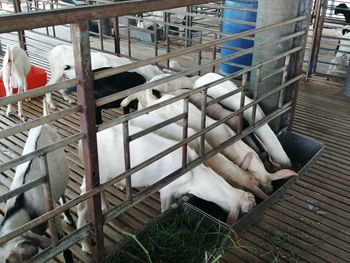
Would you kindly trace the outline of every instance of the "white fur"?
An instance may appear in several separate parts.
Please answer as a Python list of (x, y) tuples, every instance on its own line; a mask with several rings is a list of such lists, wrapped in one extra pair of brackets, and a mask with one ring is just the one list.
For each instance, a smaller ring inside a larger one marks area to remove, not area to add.
[[(174, 199), (188, 193), (194, 194), (199, 197), (208, 201), (212, 201), (230, 213), (231, 219), (236, 219), (240, 210), (247, 213), (255, 204), (253, 195), (238, 189), (233, 188), (222, 178), (210, 169), (203, 165), (199, 165), (176, 180), (161, 189), (160, 194), (162, 211), (166, 210), (170, 205)], [(123, 140), (122, 133), (123, 135), (121, 124), (97, 133), (99, 161), (99, 166), (100, 182), (103, 183), (111, 179), (124, 172)], [(132, 175), (131, 177), (132, 187), (139, 187), (150, 186), (180, 168), (182, 164), (182, 150), (181, 148), (174, 151)], [(162, 151), (172, 146), (176, 142), (159, 136), (155, 134), (149, 134), (130, 143), (131, 163), (131, 167), (143, 162)], [(85, 224), (86, 210), (83, 203), (78, 208), (78, 228)], [(188, 148), (188, 163), (199, 157), (192, 149)], [(131, 125), (129, 125), (130, 135), (141, 130)], [(82, 246), (83, 251), (89, 252), (89, 246), (85, 241)], [(85, 183), (81, 188), (82, 192), (85, 192)], [(118, 184), (125, 185), (124, 179)], [(81, 155), (81, 142), (78, 149)]]
[[(50, 67), (51, 73), (51, 77), (47, 85), (55, 84), (65, 78), (71, 79), (75, 77), (75, 71), (74, 67), (75, 63), (74, 58), (73, 47), (69, 45), (60, 45), (55, 47), (50, 51), (46, 54)], [(133, 63), (133, 61), (129, 59), (120, 57), (113, 55), (100, 52), (92, 51), (91, 56), (92, 70), (104, 67), (117, 67), (128, 64)], [(157, 67), (152, 65), (148, 65), (129, 71), (139, 73), (147, 80), (149, 80), (155, 76), (164, 73)], [(64, 89), (60, 91), (64, 99), (71, 103), (74, 101), (65, 93)], [(51, 94), (49, 92), (47, 95), (47, 101), (51, 108), (55, 108), (51, 98)], [(68, 70), (64, 70), (68, 66), (72, 67)]]
[[(21, 93), (27, 91), (27, 86), (26, 77), (30, 71), (31, 67), (31, 64), (27, 55), (25, 51), (19, 47), (15, 46), (9, 46), (4, 56), (3, 62), (2, 75), (4, 85), (7, 97), (13, 95), (13, 88), (18, 88), (18, 93)], [(22, 110), (22, 102), (18, 100), (18, 115), (20, 119), (24, 121)], [(6, 111), (6, 115), (9, 116), (12, 112), (12, 108), (11, 104), (9, 104)]]
[[(274, 133), (271, 129), (267, 123), (259, 128), (255, 132), (256, 134), (263, 143), (271, 157), (273, 161), (277, 163), (283, 167), (290, 167), (291, 163), (289, 158), (285, 152), (282, 146)], [(239, 88), (232, 82), (230, 81), (226, 81), (208, 89), (208, 95), (214, 98), (216, 98), (235, 90)], [(196, 80), (193, 88), (197, 88), (205, 85), (212, 82), (224, 78), (220, 75), (215, 73), (209, 73)], [(238, 93), (221, 101), (221, 103), (232, 110), (238, 110), (240, 107), (241, 94)], [(256, 121), (261, 120), (265, 115), (261, 108), (258, 105), (256, 113)], [(245, 119), (249, 122), (251, 122), (252, 114), (252, 107), (251, 107), (243, 113)], [(245, 106), (253, 101), (245, 96)]]
[[(11, 216), (4, 220), (0, 229), (0, 237), (23, 225), (31, 220), (30, 215), (33, 214), (39, 216), (47, 212), (45, 201), (43, 184), (29, 190), (24, 193), (24, 207), (18, 210)], [(59, 149), (47, 154), (48, 168), (53, 202), (56, 203), (59, 198), (63, 195), (68, 183), (69, 174), (69, 170), (66, 158), (63, 149)], [(30, 130), (28, 136), (23, 152), (23, 154), (27, 154), (57, 141), (59, 137), (55, 129), (47, 125), (41, 125)], [(21, 257), (22, 250), (17, 249), (19, 243), (26, 247), (29, 244), (36, 246), (42, 241), (41, 230), (37, 230), (39, 235), (31, 232), (26, 233), (0, 246), (0, 262), (5, 262), (7, 258), (14, 257)], [(24, 184), (43, 176), (43, 162), (39, 158), (22, 164), (17, 166), (15, 176), (10, 188), (10, 190), (16, 189)], [(13, 197), (6, 202), (6, 211), (9, 211), (14, 205), (17, 197)], [(60, 218), (56, 216), (55, 220), (57, 230), (59, 235), (63, 235)]]

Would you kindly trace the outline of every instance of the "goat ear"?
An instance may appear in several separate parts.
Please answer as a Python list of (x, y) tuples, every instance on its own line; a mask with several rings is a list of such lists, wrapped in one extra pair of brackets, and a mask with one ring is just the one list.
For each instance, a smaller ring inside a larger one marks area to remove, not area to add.
[(273, 181), (286, 178), (293, 176), (297, 176), (298, 174), (295, 172), (291, 170), (287, 169), (283, 169), (276, 172), (277, 173), (270, 174), (270, 178), (272, 182)]
[(243, 170), (247, 170), (251, 163), (253, 157), (253, 153), (249, 152), (250, 153), (247, 153), (245, 157), (244, 157), (242, 162), (240, 166), (241, 169)]
[(239, 208), (237, 207), (233, 208), (232, 208), (226, 220), (226, 223), (229, 225), (233, 225), (236, 221), (238, 219), (239, 213)]
[(32, 242), (38, 246), (40, 246), (42, 248), (46, 248), (50, 246), (51, 245), (51, 241), (49, 239), (42, 236), (34, 233), (35, 232), (29, 231), (23, 235), (28, 240)]
[(37, 254), (39, 251), (37, 244), (36, 245), (33, 241), (25, 240), (16, 245), (16, 249), (17, 253), (22, 256), (22, 259), (27, 260), (25, 259), (29, 259)]

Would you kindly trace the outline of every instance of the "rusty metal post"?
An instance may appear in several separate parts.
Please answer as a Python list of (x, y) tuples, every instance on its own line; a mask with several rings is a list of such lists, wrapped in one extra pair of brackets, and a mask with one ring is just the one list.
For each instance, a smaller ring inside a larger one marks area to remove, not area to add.
[[(91, 67), (91, 61), (89, 37), (88, 22), (77, 24), (71, 24), (71, 34), (74, 53), (76, 75), (79, 81), (77, 88), (77, 93), (78, 103), (82, 106), (82, 110), (80, 113), (80, 122), (81, 130), (85, 136), (82, 140), (84, 162), (86, 183), (87, 190), (91, 189), (95, 186), (99, 185), (99, 179), (98, 160), (97, 147), (95, 113), (95, 104), (93, 92), (93, 79)], [(101, 197), (99, 193), (88, 200), (88, 215), (93, 227), (93, 238), (96, 244), (93, 253), (93, 257), (96, 262), (100, 262), (104, 254), (103, 223), (104, 222), (101, 207)]]
[(320, 2), (320, 9), (318, 14), (318, 18), (316, 21), (317, 23), (315, 29), (314, 38), (312, 44), (312, 50), (307, 75), (306, 77), (316, 72), (317, 67), (318, 57), (320, 49), (322, 35), (324, 22), (326, 15), (327, 8), (328, 4), (328, 0), (319, 0)]
[(112, 22), (114, 34), (114, 39), (115, 53), (119, 55), (121, 54), (120, 46), (120, 42), (119, 27), (119, 22), (118, 17), (114, 17), (113, 19), (112, 17)]
[[(25, 50), (27, 50), (25, 35), (24, 30), (20, 30), (19, 32), (18, 30), (18, 36), (20, 47)], [(20, 7), (21, 1), (19, 0), (14, 0), (14, 11), (17, 13), (21, 13), (21, 5)]]
[[(122, 125), (123, 129), (123, 137), (124, 157), (124, 161), (125, 171), (129, 170), (131, 166), (130, 163), (130, 145), (129, 128), (128, 121), (124, 121)], [(131, 180), (131, 176), (128, 176), (126, 179), (126, 200), (132, 200), (132, 191), (131, 187), (132, 185)]]
[[(188, 119), (189, 103), (189, 99), (187, 96), (185, 99), (184, 97), (183, 112), (185, 113), (185, 117), (183, 119), (183, 124), (182, 122), (183, 130), (183, 135), (182, 139), (184, 140), (188, 138)], [(186, 168), (187, 166), (187, 143), (182, 146), (182, 168)]]
[[(256, 70), (255, 84), (253, 94), (253, 99), (254, 101), (258, 99), (259, 93), (259, 85), (261, 81), (261, 73), (260, 75), (261, 69), (261, 65), (259, 65), (259, 66)], [(255, 126), (256, 118), (257, 104), (256, 104), (253, 106), (251, 119), (250, 126), (253, 127)]]
[[(242, 77), (242, 89), (241, 93), (240, 108), (244, 107), (245, 102), (245, 98), (247, 91), (247, 85), (248, 75), (246, 72)], [(238, 134), (242, 132), (243, 126), (243, 113), (245, 112), (241, 112), (240, 114), (239, 112), (239, 123), (237, 131)]]

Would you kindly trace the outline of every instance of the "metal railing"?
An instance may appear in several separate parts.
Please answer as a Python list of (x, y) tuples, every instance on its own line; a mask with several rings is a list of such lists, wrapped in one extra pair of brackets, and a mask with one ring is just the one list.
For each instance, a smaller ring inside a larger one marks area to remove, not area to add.
[[(221, 9), (222, 5), (212, 4), (202, 0), (189, 1), (185, 0), (171, 1), (153, 0), (149, 1), (141, 0), (129, 2), (121, 2), (105, 5), (84, 6), (73, 8), (39, 11), (0, 17), (0, 33), (5, 33), (42, 27), (48, 27), (70, 23), (77, 78), (38, 89), (0, 99), (1, 106), (77, 85), (78, 105), (51, 115), (0, 131), (0, 138), (4, 138), (40, 125), (54, 121), (76, 112), (80, 112), (80, 132), (60, 141), (0, 165), (1, 172), (38, 157), (45, 159), (47, 153), (82, 139), (87, 192), (54, 209), (51, 201), (48, 207), (50, 211), (25, 224), (12, 232), (0, 238), (0, 245), (38, 225), (49, 220), (84, 201), (88, 201), (89, 223), (84, 227), (76, 230), (60, 240), (55, 237), (53, 224), (50, 223), (52, 246), (30, 260), (30, 262), (45, 262), (85, 238), (91, 233), (96, 244), (93, 258), (98, 263), (104, 255), (103, 225), (181, 176), (263, 125), (287, 112), (292, 112), (297, 91), (297, 83), (301, 78), (301, 64), (303, 60), (309, 16), (308, 9), (308, 0), (301, 0), (300, 9), (296, 18), (234, 35), (218, 37), (219, 33), (214, 38), (202, 43), (184, 48), (168, 52), (154, 57), (93, 74), (91, 70), (90, 43), (87, 20), (111, 18), (156, 10), (168, 9), (188, 5), (204, 4), (203, 7)], [(294, 47), (280, 53), (259, 64), (244, 67), (240, 70), (221, 79), (141, 110), (127, 114), (96, 127), (95, 120), (95, 106), (100, 106), (140, 91), (148, 89), (183, 76), (196, 74), (200, 72), (215, 70), (217, 66), (232, 59), (277, 45), (287, 41), (293, 41)], [(150, 64), (165, 62), (184, 55), (201, 54), (209, 49), (214, 53), (208, 62), (197, 60), (198, 64), (166, 78), (144, 84), (128, 90), (95, 101), (93, 95), (93, 80), (102, 78)], [(102, 184), (99, 181), (96, 133), (116, 125), (123, 125), (125, 172)], [(131, 167), (129, 146), (130, 142), (155, 130), (183, 119), (183, 140), (136, 166)], [(130, 176), (155, 161), (178, 148), (182, 148), (182, 167), (151, 186), (137, 193), (133, 193), (131, 189)], [(205, 94), (209, 88), (230, 79), (243, 76), (241, 87), (235, 91), (208, 102), (203, 95), (201, 120), (202, 129), (189, 137), (187, 133), (188, 121), (188, 97), (199, 92)], [(183, 112), (175, 117), (146, 130), (130, 135), (128, 129), (129, 120), (180, 100), (184, 101)], [(260, 45), (245, 49), (224, 57), (217, 58), (216, 53), (226, 42), (240, 38), (249, 38), (262, 32), (271, 31), (287, 25), (296, 25), (293, 33), (268, 41)], [(208, 152), (204, 151), (204, 135), (238, 114), (240, 119), (239, 131), (236, 135)], [(206, 108), (211, 105), (241, 92), (241, 108), (208, 126), (205, 124)], [(127, 179), (126, 190), (126, 200), (102, 214), (100, 202), (100, 193), (123, 179)], [(277, 93), (279, 97), (278, 109), (256, 122), (256, 110), (258, 103)], [(46, 175), (13, 191), (8, 192), (0, 196), (2, 202), (42, 183), (48, 183)], [(281, 83), (263, 95), (258, 95), (259, 83), (277, 74), (282, 74)], [(196, 160), (187, 163), (186, 152), (187, 144), (197, 138), (201, 138), (201, 153)], [(253, 102), (244, 106), (244, 98), (247, 88), (247, 75), (255, 71), (257, 75)], [(270, 75), (261, 76), (261, 69), (281, 59), (285, 62)], [(250, 108), (253, 108), (251, 124), (246, 128), (242, 127), (243, 112)], [(286, 103), (284, 90), (288, 87), (294, 87), (295, 93)], [(184, 29), (204, 31), (205, 27), (185, 25)], [(46, 198), (51, 195), (49, 187), (45, 193)], [(48, 169), (44, 160), (44, 175)], [(195, 18), (195, 13), (189, 13)]]

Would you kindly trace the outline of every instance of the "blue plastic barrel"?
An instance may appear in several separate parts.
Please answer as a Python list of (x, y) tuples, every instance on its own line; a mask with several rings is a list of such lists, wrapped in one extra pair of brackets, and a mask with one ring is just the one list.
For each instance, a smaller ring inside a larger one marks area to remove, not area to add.
[[(243, 21), (256, 22), (256, 12), (244, 11), (228, 9), (224, 9), (223, 18), (225, 18)], [(225, 33), (234, 34), (254, 29), (254, 26), (238, 24), (224, 21), (221, 28), (221, 32)], [(256, 9), (258, 4), (258, 0), (234, 0), (230, 1), (226, 0), (224, 3), (225, 6), (241, 8), (252, 8)], [(231, 41), (224, 43), (225, 46), (241, 48), (246, 49), (254, 46), (254, 42), (250, 40), (240, 39), (236, 39)], [(220, 73), (223, 75), (227, 75), (233, 73), (242, 69), (243, 68), (222, 63), (220, 67)], [(229, 60), (229, 62), (250, 66), (252, 62), (252, 55), (248, 54), (234, 59)], [(223, 57), (231, 54), (237, 52), (229, 49), (221, 48), (221, 57)]]

